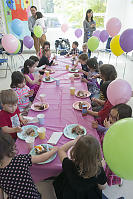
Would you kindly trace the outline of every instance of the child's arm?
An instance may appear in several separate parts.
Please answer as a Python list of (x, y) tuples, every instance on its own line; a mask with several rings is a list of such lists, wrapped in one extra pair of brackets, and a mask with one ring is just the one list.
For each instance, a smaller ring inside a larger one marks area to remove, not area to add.
[(98, 188), (101, 190), (104, 190), (106, 188), (107, 184), (106, 182), (104, 185), (98, 184)]
[(31, 160), (33, 164), (43, 162), (47, 160), (58, 151), (58, 147), (54, 147), (49, 151), (40, 155), (34, 156), (32, 156)]
[(20, 112), (19, 117), (20, 121), (22, 125), (26, 125), (28, 122), (28, 120), (23, 118), (23, 117)]
[(4, 194), (2, 189), (0, 187), (0, 199), (4, 199)]
[(10, 133), (9, 134), (11, 133), (20, 132), (22, 131), (21, 127), (17, 127), (11, 128), (13, 127), (4, 126), (3, 128), (2, 126), (2, 130), (6, 133)]
[(33, 85), (39, 82), (39, 77), (38, 77), (33, 80), (32, 81), (28, 75), (25, 75), (26, 81)]
[(93, 111), (89, 110), (88, 109), (87, 113), (92, 116), (98, 117), (98, 112)]
[(98, 104), (103, 106), (105, 102), (106, 101), (95, 98), (92, 98), (91, 100), (97, 103), (98, 103)]
[(83, 71), (85, 70), (80, 69), (79, 72), (81, 72), (87, 76), (88, 76), (89, 72)]

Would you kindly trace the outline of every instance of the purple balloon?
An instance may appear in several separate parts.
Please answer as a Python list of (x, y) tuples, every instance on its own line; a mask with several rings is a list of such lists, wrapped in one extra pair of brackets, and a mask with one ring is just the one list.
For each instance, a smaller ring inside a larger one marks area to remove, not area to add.
[(120, 45), (123, 51), (127, 52), (127, 53), (133, 50), (133, 29), (128, 29), (126, 30), (121, 34), (120, 39)]
[(82, 36), (82, 30), (80, 29), (76, 29), (75, 31), (75, 35), (78, 39), (79, 38)]
[(93, 32), (93, 36), (97, 37), (99, 40), (99, 38), (101, 31), (99, 30), (95, 30), (97, 31)]
[(104, 31), (101, 31), (99, 37), (102, 42), (108, 41), (107, 40), (109, 36), (108, 32), (106, 30), (102, 30)]
[(28, 48), (31, 49), (33, 47), (34, 41), (32, 37), (30, 36), (25, 36), (23, 40), (23, 44)]

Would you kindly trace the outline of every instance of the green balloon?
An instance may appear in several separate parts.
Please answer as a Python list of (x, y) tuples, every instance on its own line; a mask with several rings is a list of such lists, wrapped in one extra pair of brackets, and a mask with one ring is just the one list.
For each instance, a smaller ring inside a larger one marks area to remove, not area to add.
[(39, 38), (42, 36), (43, 32), (43, 31), (42, 27), (38, 25), (39, 26), (35, 26), (33, 30), (36, 37)]
[(93, 36), (89, 38), (88, 41), (88, 49), (91, 51), (93, 51), (97, 49), (99, 45), (99, 39), (97, 37)]
[(120, 120), (112, 125), (107, 132), (104, 138), (103, 145), (103, 149), (105, 160), (112, 171), (118, 176), (124, 179), (131, 180), (133, 180), (133, 118), (127, 118)]
[(20, 51), (21, 45), (20, 41), (18, 39), (18, 46), (17, 50), (13, 53), (16, 54)]

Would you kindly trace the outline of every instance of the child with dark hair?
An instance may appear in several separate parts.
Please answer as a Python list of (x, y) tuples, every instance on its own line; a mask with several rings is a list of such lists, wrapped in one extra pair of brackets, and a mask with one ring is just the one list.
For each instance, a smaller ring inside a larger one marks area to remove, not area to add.
[(50, 49), (45, 49), (47, 50), (43, 50), (43, 55), (39, 62), (38, 66), (36, 67), (39, 67), (45, 65), (49, 66), (54, 65), (53, 61), (55, 58), (54, 56), (53, 58), (50, 62), (49, 60), (51, 56), (51, 52)]
[[(89, 72), (89, 69), (87, 65), (88, 55), (85, 53), (84, 53), (80, 55), (79, 54), (78, 61), (79, 62), (81, 63), (82, 70), (86, 72)], [(87, 75), (83, 74), (83, 77), (86, 78), (87, 78)], [(79, 71), (80, 73), (80, 70)]]
[(35, 70), (35, 66), (36, 66), (34, 61), (33, 61), (29, 59), (27, 59), (24, 64), (24, 74), (26, 81), (26, 85), (31, 89), (29, 90), (34, 90), (34, 92), (33, 96), (35, 97), (36, 94), (38, 90), (41, 83), (41, 80), (43, 76), (36, 75), (34, 74)]
[[(63, 172), (55, 179), (54, 183), (53, 183), (57, 199), (66, 199), (70, 198), (75, 199), (90, 199), (102, 199), (102, 189), (105, 189), (106, 185), (106, 176), (103, 169), (101, 161), (102, 161), (100, 147), (99, 143), (97, 139), (90, 135), (84, 135), (79, 138), (69, 142), (65, 144), (59, 148), (58, 153), (60, 160), (62, 163)], [(70, 158), (68, 158), (67, 151), (72, 147), (73, 147), (70, 152)]]
[[(92, 123), (92, 127), (96, 129), (97, 129), (97, 131), (99, 135), (102, 147), (103, 147), (103, 142), (104, 136), (111, 125), (118, 121), (118, 120), (126, 118), (132, 117), (132, 109), (129, 105), (125, 104), (119, 104), (114, 106), (113, 106), (110, 112), (109, 117), (104, 120), (104, 126), (99, 125), (97, 121), (93, 121)], [(106, 169), (105, 169), (107, 176), (107, 181), (109, 186), (117, 184), (119, 184), (120, 186), (121, 182), (121, 178), (120, 178), (113, 173), (106, 164)]]
[(4, 199), (3, 192), (4, 191), (8, 196), (8, 198), (17, 199), (29, 199), (27, 198), (34, 199), (41, 199), (41, 195), (38, 191), (32, 179), (32, 177), (30, 173), (30, 168), (32, 164), (36, 164), (47, 160), (54, 154), (57, 152), (57, 147), (54, 147), (49, 151), (40, 155), (34, 156), (36, 155), (24, 154), (16, 155), (15, 144), (14, 140), (12, 139), (10, 135), (3, 133), (0, 129), (0, 199)]
[(51, 49), (50, 48), (50, 42), (46, 41), (44, 41), (44, 42), (41, 49), (40, 50), (39, 54), (38, 55), (41, 60), (43, 54), (43, 50)]
[(74, 41), (72, 44), (72, 48), (69, 54), (72, 55), (78, 55), (79, 53), (78, 45), (79, 45), (77, 41)]
[(18, 99), (18, 107), (20, 111), (21, 112), (25, 112), (30, 106), (30, 102), (29, 97), (31, 97), (33, 95), (34, 91), (35, 90), (30, 90), (30, 89), (27, 85), (26, 87), (25, 77), (22, 73), (18, 71), (14, 71), (11, 76), (11, 83), (10, 87), (16, 92)]
[(20, 126), (23, 124), (27, 124), (28, 121), (24, 119), (21, 115), (19, 110), (17, 106), (18, 100), (18, 98), (16, 92), (11, 89), (7, 89), (9, 90), (2, 90), (0, 93), (0, 99), (2, 106), (2, 110), (0, 112), (0, 126), (5, 133), (9, 133), (15, 140), (17, 137), (17, 132), (21, 132), (22, 130)]

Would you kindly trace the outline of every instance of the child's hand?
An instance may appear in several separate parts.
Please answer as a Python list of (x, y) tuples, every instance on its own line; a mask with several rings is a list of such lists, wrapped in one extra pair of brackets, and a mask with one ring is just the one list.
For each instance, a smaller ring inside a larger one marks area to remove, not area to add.
[(99, 100), (96, 98), (92, 98), (90, 99), (94, 102), (98, 102)]
[(57, 152), (59, 148), (59, 147), (56, 146), (50, 149), (52, 150), (49, 151), (56, 152)]
[(26, 125), (28, 122), (28, 120), (23, 118), (22, 120), (21, 118), (21, 123), (22, 125)]
[(79, 69), (79, 72), (83, 72), (83, 70), (81, 69)]
[(98, 127), (98, 122), (97, 121), (93, 121), (92, 123), (92, 127), (95, 129), (99, 128)]
[(81, 78), (81, 82), (86, 82), (87, 83), (88, 82), (86, 78)]
[(97, 74), (93, 76), (90, 78), (96, 79), (94, 78), (99, 78), (100, 76), (100, 74)]
[(107, 128), (109, 128), (111, 125), (109, 121), (108, 122), (107, 117), (104, 121), (104, 126)]
[(21, 132), (22, 130), (22, 128), (18, 126), (19, 127), (15, 127), (15, 132)]

